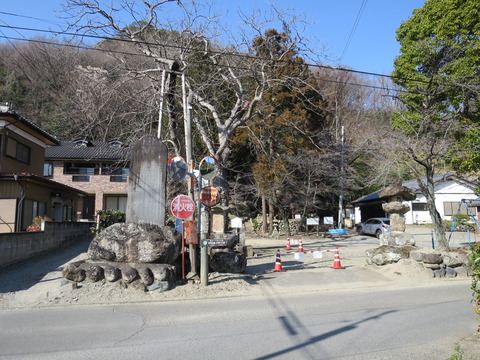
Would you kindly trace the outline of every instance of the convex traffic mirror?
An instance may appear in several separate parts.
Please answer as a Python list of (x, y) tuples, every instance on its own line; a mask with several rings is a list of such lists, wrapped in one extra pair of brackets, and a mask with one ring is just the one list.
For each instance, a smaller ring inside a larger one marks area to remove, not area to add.
[(203, 158), (199, 166), (200, 175), (205, 179), (208, 180), (212, 180), (216, 175), (218, 168), (218, 163), (217, 159), (212, 156), (208, 156), (204, 158)]
[(186, 175), (188, 170), (188, 166), (185, 160), (180, 156), (173, 156), (168, 160), (167, 165), (168, 173), (174, 181), (179, 181), (183, 179)]

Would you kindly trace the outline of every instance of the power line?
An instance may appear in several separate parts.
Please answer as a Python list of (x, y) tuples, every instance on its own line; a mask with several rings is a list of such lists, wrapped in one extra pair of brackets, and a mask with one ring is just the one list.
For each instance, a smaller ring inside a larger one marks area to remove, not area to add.
[[(33, 39), (17, 38), (9, 37), (4, 35), (0, 35), (0, 38), (8, 39), (9, 40), (22, 41), (36, 43), (47, 45), (62, 46), (76, 49), (96, 51), (101, 52), (108, 53), (112, 53), (121, 55), (142, 57), (151, 59), (151, 57), (145, 54), (134, 53), (130, 52), (115, 50), (107, 50), (99, 48), (95, 48), (88, 46), (75, 44), (61, 43), (62, 44), (44, 40)], [(373, 89), (396, 92), (400, 91), (399, 89), (395, 89), (388, 87), (384, 87), (380, 86), (357, 83), (345, 81), (338, 81), (330, 79), (321, 78), (322, 81), (331, 83), (355, 86)], [(224, 68), (228, 68), (247, 71), (251, 69), (245, 67), (228, 65), (221, 64), (217, 63), (215, 66)], [(339, 70), (326, 66), (319, 66), (333, 70)], [(193, 49), (189, 49), (190, 51), (194, 51)], [(344, 71), (349, 71), (348, 69)]]
[[(89, 38), (93, 39), (102, 40), (118, 41), (123, 42), (132, 43), (132, 40), (113, 37), (109, 37), (96, 35), (80, 34), (63, 31), (59, 31), (40, 29), (21, 27), (6, 25), (0, 25), (0, 28), (7, 28), (13, 30), (18, 30), (31, 31), (43, 33), (47, 33), (53, 35), (63, 35), (75, 37)], [(305, 62), (305, 65), (324, 69), (342, 71), (372, 76), (383, 77), (392, 79), (393, 77), (389, 75), (371, 72), (356, 70), (342, 67), (338, 67), (309, 63)], [(281, 63), (291, 63), (288, 60), (263, 58), (261, 57), (234, 52), (228, 53), (212, 50), (208, 50), (209, 54), (228, 55), (237, 57), (255, 59), (269, 61), (273, 61)], [(160, 46), (173, 49), (187, 51), (200, 51), (204, 53), (205, 49), (187, 48), (177, 45), (153, 43), (145, 41), (135, 41), (139, 44), (151, 46)]]
[(0, 10), (0, 14), (16, 17), (24, 18), (28, 19), (35, 20), (43, 22), (48, 23), (59, 25), (62, 23), (50, 20), (38, 18), (30, 16), (12, 13), (1, 11)]
[(358, 26), (360, 19), (367, 4), (368, 0), (363, 0), (360, 8), (357, 14), (357, 16), (353, 25), (342, 54), (340, 58), (340, 62), (341, 62), (347, 51), (349, 47), (354, 34)]

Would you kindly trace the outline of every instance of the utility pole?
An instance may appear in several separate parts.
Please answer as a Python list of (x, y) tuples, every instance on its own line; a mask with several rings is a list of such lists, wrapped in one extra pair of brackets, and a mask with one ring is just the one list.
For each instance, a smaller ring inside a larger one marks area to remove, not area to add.
[[(186, 91), (185, 78), (185, 73), (182, 72), (182, 89), (184, 114), (185, 136), (186, 160), (189, 165), (189, 173), (190, 178), (188, 182), (188, 196), (194, 201), (194, 192), (195, 188), (194, 183), (194, 165), (192, 145), (192, 135), (191, 131), (192, 127), (191, 116), (191, 108), (190, 104), (192, 96), (190, 93), (187, 97)], [(196, 245), (192, 244), (189, 244), (189, 253), (191, 268), (191, 272), (196, 273)], [(193, 214), (192, 217), (186, 220), (193, 220)]]
[(344, 186), (344, 144), (345, 140), (344, 127), (343, 125), (341, 128), (341, 153), (340, 176), (340, 186), (339, 201), (338, 224), (338, 228), (343, 230), (344, 226), (344, 210), (343, 206)]

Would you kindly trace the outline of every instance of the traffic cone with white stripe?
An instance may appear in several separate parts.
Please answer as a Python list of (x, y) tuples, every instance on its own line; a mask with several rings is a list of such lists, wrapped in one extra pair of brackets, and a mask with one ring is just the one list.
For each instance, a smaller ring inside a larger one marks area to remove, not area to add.
[(332, 269), (345, 269), (341, 265), (339, 253), (338, 247), (336, 247), (335, 252), (334, 259), (334, 263)]
[(286, 250), (291, 250), (290, 238), (288, 236), (286, 243)]
[(298, 251), (299, 253), (303, 253), (304, 252), (303, 249), (303, 244), (302, 239), (299, 239)]
[(273, 272), (285, 272), (282, 268), (281, 262), (280, 251), (281, 250), (277, 250), (276, 256), (276, 260)]

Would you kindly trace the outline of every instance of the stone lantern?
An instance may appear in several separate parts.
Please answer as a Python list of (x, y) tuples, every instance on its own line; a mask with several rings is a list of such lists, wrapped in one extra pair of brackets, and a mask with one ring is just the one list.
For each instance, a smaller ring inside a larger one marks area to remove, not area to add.
[(390, 233), (381, 234), (380, 241), (381, 244), (397, 246), (409, 245), (413, 245), (415, 242), (413, 238), (405, 234), (405, 219), (404, 214), (410, 210), (410, 206), (402, 202), (402, 200), (413, 200), (416, 198), (416, 194), (410, 189), (405, 187), (400, 184), (396, 184), (386, 188), (379, 193), (380, 198), (388, 198), (390, 201), (381, 205), (383, 210), (390, 215)]

